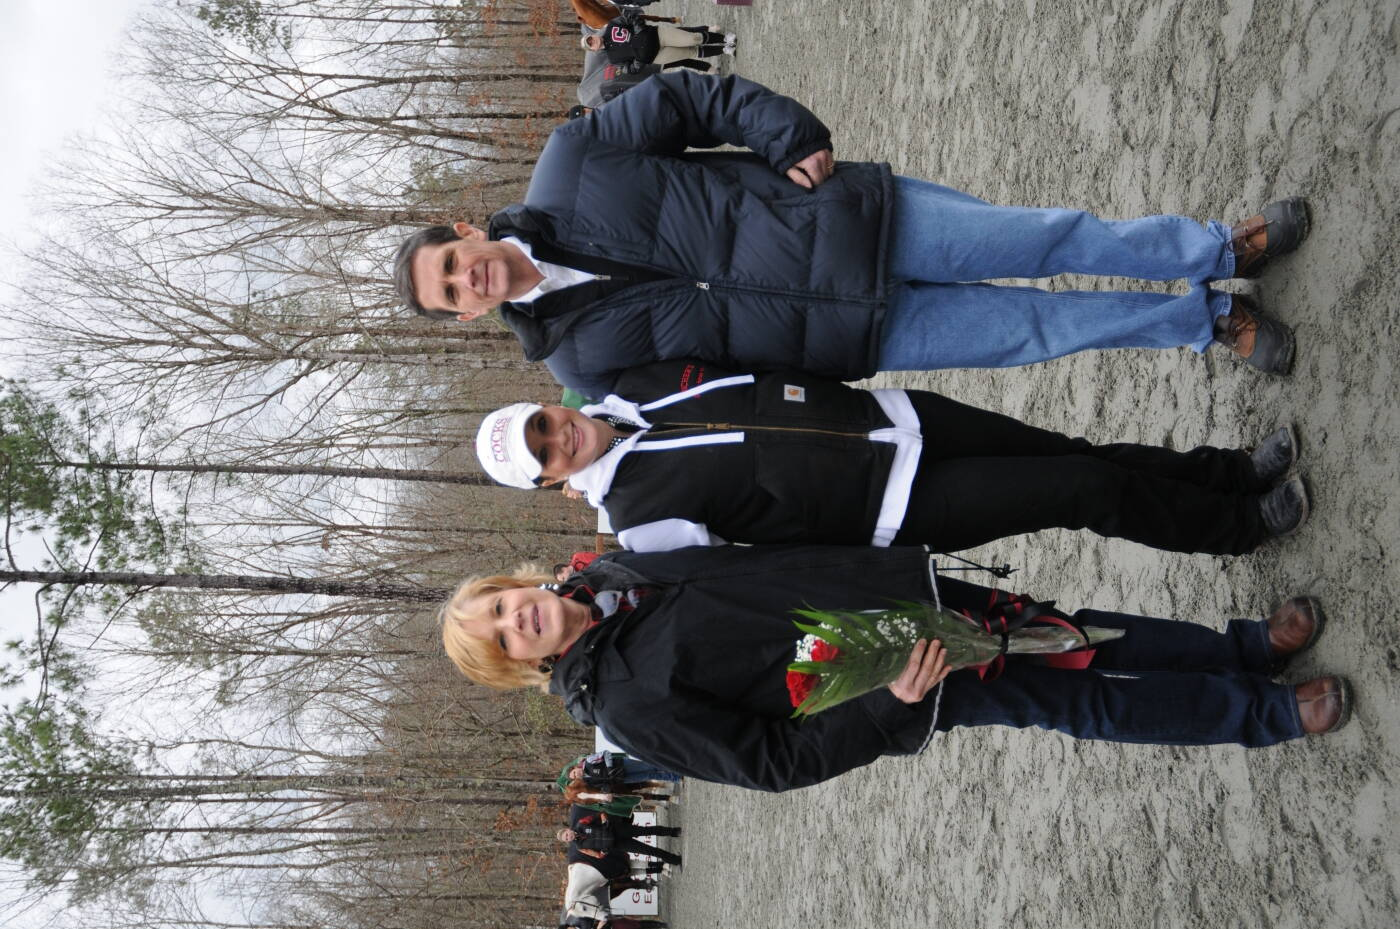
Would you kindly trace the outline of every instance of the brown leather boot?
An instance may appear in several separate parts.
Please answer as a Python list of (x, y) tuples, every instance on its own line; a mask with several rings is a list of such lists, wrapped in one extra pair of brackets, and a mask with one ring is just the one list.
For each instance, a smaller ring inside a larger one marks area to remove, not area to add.
[(1295, 340), (1291, 329), (1277, 320), (1263, 313), (1255, 299), (1245, 294), (1231, 294), (1231, 308), (1229, 314), (1215, 318), (1213, 326), (1213, 338), (1250, 364), (1268, 373), (1282, 375), (1291, 369), (1295, 348)]
[(1234, 276), (1238, 278), (1256, 278), (1272, 259), (1295, 251), (1310, 232), (1311, 213), (1306, 198), (1294, 197), (1268, 204), (1260, 213), (1233, 226), (1231, 230), (1231, 247), (1236, 259)]
[(1297, 596), (1284, 601), (1267, 619), (1268, 636), (1271, 653), (1275, 660), (1275, 670), (1281, 669), (1295, 656), (1312, 647), (1319, 637), (1325, 624), (1325, 615), (1318, 601), (1311, 596)]
[(1328, 676), (1307, 681), (1295, 687), (1295, 696), (1303, 729), (1306, 734), (1322, 734), (1334, 732), (1341, 728), (1349, 721), (1352, 705), (1351, 688), (1347, 680), (1339, 676)]

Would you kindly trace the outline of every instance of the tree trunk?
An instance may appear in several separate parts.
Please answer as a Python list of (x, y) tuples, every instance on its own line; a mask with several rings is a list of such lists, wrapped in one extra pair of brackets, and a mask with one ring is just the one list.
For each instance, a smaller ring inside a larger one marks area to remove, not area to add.
[(0, 570), (0, 583), (24, 582), (45, 584), (102, 585), (149, 588), (183, 588), (251, 591), (271, 593), (300, 593), (428, 603), (444, 601), (453, 589), (386, 583), (342, 581), (322, 578), (304, 578), (269, 576), (188, 574), (162, 574), (131, 572), (61, 571), (24, 571)]
[(67, 467), (91, 470), (118, 470), (185, 473), (242, 474), (328, 476), (463, 484), (492, 487), (499, 485), (483, 474), (462, 472), (415, 469), (385, 468), (360, 468), (306, 465), (162, 464), (130, 462), (83, 462), (56, 460), (37, 463), (49, 467)]

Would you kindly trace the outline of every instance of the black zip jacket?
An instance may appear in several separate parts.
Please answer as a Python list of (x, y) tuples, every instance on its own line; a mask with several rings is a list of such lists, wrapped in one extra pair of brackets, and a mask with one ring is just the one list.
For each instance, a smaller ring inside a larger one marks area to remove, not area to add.
[[(811, 192), (790, 181), (784, 173), (803, 158), (831, 146), (828, 129), (802, 105), (752, 82), (679, 71), (653, 77), (592, 114), (556, 128), (540, 156), (524, 201), (495, 214), (488, 228), (492, 239), (515, 235), (531, 243), (536, 258), (608, 276), (609, 280), (556, 290), (529, 304), (502, 304), (501, 317), (518, 336), (529, 360), (543, 360), (560, 383), (595, 398), (610, 392), (620, 371), (656, 360), (696, 356), (735, 370), (802, 370), (846, 381), (875, 373), (886, 300), (886, 259), (893, 194), (891, 173), (885, 164), (841, 162), (830, 179)], [(752, 153), (688, 154), (688, 147), (711, 148), (726, 143), (750, 149)]]
[(591, 788), (610, 791), (625, 781), (622, 759), (618, 754), (610, 752), (601, 752), (596, 759), (585, 758), (582, 767), (582, 780)]
[[(894, 600), (933, 600), (929, 557), (919, 548), (783, 546), (721, 546), (649, 554), (621, 552), (603, 556), (569, 581), (600, 589), (623, 589), (644, 584), (659, 587), (630, 613), (606, 620), (586, 632), (555, 665), (549, 689), (562, 696), (571, 715), (582, 724), (599, 726), (629, 754), (690, 777), (775, 792), (814, 784), (870, 762), (882, 755), (917, 753), (926, 742), (936, 717), (936, 691), (916, 706), (902, 704), (885, 687), (803, 720), (794, 720), (785, 677), (799, 636), (790, 610), (807, 604), (832, 608), (884, 608)], [(939, 593), (950, 606), (985, 605), (989, 590), (939, 578)]]
[[(628, 550), (653, 551), (716, 541), (763, 543), (890, 544), (902, 521), (922, 445), (919, 420), (903, 391), (870, 392), (802, 373), (788, 372), (742, 376), (699, 361), (666, 361), (623, 372), (616, 385), (618, 398), (608, 398), (601, 408), (652, 424), (651, 428), (572, 477), (570, 483), (606, 512), (612, 529)], [(883, 403), (901, 418), (897, 429)]]

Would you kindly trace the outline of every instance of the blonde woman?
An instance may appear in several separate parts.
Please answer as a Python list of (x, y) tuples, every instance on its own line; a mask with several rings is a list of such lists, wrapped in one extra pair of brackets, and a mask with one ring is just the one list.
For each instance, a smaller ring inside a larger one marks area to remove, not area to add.
[(902, 674), (891, 685), (797, 721), (785, 679), (797, 637), (791, 610), (805, 606), (847, 609), (884, 608), (896, 600), (935, 600), (978, 616), (996, 596), (986, 588), (935, 574), (923, 549), (796, 546), (725, 546), (604, 555), (557, 588), (548, 575), (526, 566), (516, 573), (468, 580), (451, 598), (442, 613), (445, 649), (461, 671), (481, 683), (502, 689), (537, 687), (562, 696), (571, 715), (581, 723), (600, 726), (629, 754), (685, 776), (773, 791), (808, 786), (892, 754), (918, 753), (939, 733), (959, 726), (998, 725), (1054, 729), (1081, 738), (1161, 744), (1263, 746), (1340, 728), (1350, 711), (1350, 689), (1340, 677), (1321, 677), (1293, 687), (1271, 679), (1287, 658), (1311, 646), (1323, 626), (1321, 609), (1310, 597), (1293, 597), (1265, 620), (1233, 620), (1222, 634), (1191, 624), (1082, 609), (1072, 622), (1126, 629), (1125, 638), (1098, 646), (1093, 668), (1067, 670), (1011, 660), (1002, 676), (986, 683), (970, 670), (949, 675), (938, 641), (917, 643)]

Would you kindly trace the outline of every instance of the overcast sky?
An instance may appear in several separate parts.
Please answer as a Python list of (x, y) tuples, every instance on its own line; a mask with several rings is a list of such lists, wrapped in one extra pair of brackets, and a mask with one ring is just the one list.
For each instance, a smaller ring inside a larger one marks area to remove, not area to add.
[(30, 219), (26, 196), (36, 180), (45, 154), (58, 151), (69, 134), (96, 127), (109, 96), (108, 60), (134, 12), (151, 0), (0, 0), (0, 133), (0, 239), (22, 241)]
[[(0, 241), (23, 244), (31, 219), (27, 195), (38, 178), (45, 153), (58, 153), (69, 134), (96, 128), (111, 93), (107, 62), (133, 13), (151, 0), (0, 0)], [(0, 594), (0, 633), (8, 637), (34, 625), (33, 589), (25, 585)], [(33, 567), (43, 555), (42, 549), (21, 538), (22, 557)], [(0, 355), (0, 375), (12, 374), (8, 359)], [(6, 297), (4, 271), (0, 270), (0, 304)], [(0, 690), (0, 703), (10, 695)]]

